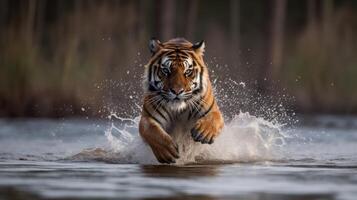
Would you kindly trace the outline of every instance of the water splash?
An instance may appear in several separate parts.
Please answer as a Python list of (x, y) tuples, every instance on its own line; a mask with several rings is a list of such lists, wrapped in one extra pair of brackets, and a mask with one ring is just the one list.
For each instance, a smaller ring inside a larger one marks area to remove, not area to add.
[(205, 159), (223, 160), (229, 162), (248, 162), (274, 159), (274, 158), (279, 152), (279, 148), (283, 146), (285, 142), (284, 141), (285, 136), (280, 128), (280, 126), (256, 117), (252, 116), (248, 113), (241, 113), (235, 116), (232, 121), (227, 124), (223, 131), (221, 136), (217, 140), (215, 144), (211, 147), (207, 147), (208, 153)]
[[(283, 92), (275, 94), (274, 97), (263, 95), (257, 92), (252, 82), (234, 79), (229, 76), (233, 73), (219, 73), (221, 77), (214, 73), (214, 69), (210, 68), (214, 88), (218, 103), (225, 116), (226, 122), (225, 126), (221, 134), (212, 145), (196, 143), (192, 139), (190, 135), (184, 135), (180, 138), (176, 138), (178, 144), (185, 144), (186, 148), (183, 152), (180, 147), (180, 159), (176, 161), (179, 164), (203, 162), (249, 162), (276, 159), (279, 155), (281, 147), (285, 145), (285, 139), (287, 136), (282, 129), (283, 125), (295, 123), (294, 118), (290, 117), (287, 111), (285, 103), (287, 103), (289, 97)], [(139, 117), (130, 117), (124, 118), (121, 116), (128, 116), (126, 110), (135, 110), (131, 116), (137, 116), (140, 111), (138, 104), (140, 96), (140, 92), (135, 92), (138, 88), (134, 89), (117, 83), (115, 87), (123, 88), (130, 100), (124, 102), (131, 105), (117, 105), (113, 109), (117, 110), (117, 113), (113, 112), (109, 115), (110, 124), (108, 128), (105, 132), (105, 136), (109, 146), (102, 151), (97, 149), (92, 150), (98, 152), (106, 152), (105, 157), (108, 162), (133, 163), (157, 163), (157, 162), (151, 150), (142, 140), (138, 132), (138, 127)], [(216, 64), (216, 71), (225, 69)], [(140, 72), (134, 72), (129, 74), (139, 76)], [(115, 109), (118, 107), (122, 109)]]
[(105, 135), (111, 147), (116, 147), (111, 149), (116, 153), (119, 152), (123, 152), (124, 150), (128, 148), (128, 144), (132, 143), (134, 139), (134, 135), (132, 133), (138, 132), (138, 127), (139, 117), (133, 118), (134, 119), (128, 118), (124, 118), (119, 116), (115, 113), (111, 113), (108, 118), (112, 121), (113, 118), (119, 120), (122, 125), (122, 127), (120, 128), (116, 127), (114, 123), (115, 122), (111, 122), (111, 126), (105, 131)]
[[(181, 153), (180, 158), (176, 164), (199, 163), (220, 163), (249, 162), (262, 161), (275, 159), (279, 154), (279, 150), (285, 143), (285, 136), (280, 126), (267, 121), (263, 119), (252, 116), (248, 113), (240, 113), (227, 123), (221, 134), (213, 144), (211, 145), (194, 142), (190, 136), (184, 137), (180, 141), (189, 147), (186, 151)], [(138, 132), (138, 127), (139, 117), (133, 118), (121, 118), (115, 114), (111, 114), (110, 119), (116, 118), (119, 122), (116, 123), (112, 122), (110, 127), (105, 131), (105, 135), (109, 144), (108, 148), (103, 150), (99, 149), (85, 150), (73, 158), (83, 160), (87, 159), (102, 160), (114, 163), (128, 163), (155, 164), (157, 162), (149, 147), (142, 140)], [(117, 127), (115, 124), (121, 124)]]

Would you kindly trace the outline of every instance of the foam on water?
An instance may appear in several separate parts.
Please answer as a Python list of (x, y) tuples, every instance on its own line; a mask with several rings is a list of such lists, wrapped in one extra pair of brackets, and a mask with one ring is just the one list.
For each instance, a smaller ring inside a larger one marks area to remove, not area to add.
[[(198, 163), (220, 163), (243, 162), (251, 162), (276, 159), (279, 154), (279, 149), (285, 144), (284, 140), (285, 136), (280, 126), (267, 121), (263, 119), (252, 116), (248, 113), (239, 113), (229, 122), (225, 126), (221, 134), (212, 145), (198, 143), (193, 141), (190, 136), (184, 137), (176, 143), (186, 143), (186, 151), (180, 154), (180, 159), (177, 160), (177, 164)], [(157, 163), (156, 159), (147, 144), (145, 144), (138, 133), (138, 127), (139, 117), (133, 118), (122, 118), (113, 113), (109, 118), (117, 118), (123, 126), (117, 127), (113, 121), (110, 127), (104, 132), (110, 146), (105, 149), (97, 149), (85, 150), (71, 158), (73, 159), (86, 160), (90, 159), (103, 160), (107, 162), (120, 163), (130, 163), (153, 164)], [(186, 141), (187, 137), (192, 142)]]
[[(176, 164), (217, 162), (221, 163), (230, 162), (249, 162), (278, 159), (287, 136), (282, 129), (282, 125), (288, 123), (292, 119), (287, 113), (285, 106), (287, 96), (278, 92), (273, 98), (256, 92), (256, 85), (239, 80), (235, 80), (229, 77), (229, 73), (222, 73), (227, 76), (217, 78), (211, 69), (212, 80), (216, 96), (221, 109), (225, 114), (226, 123), (222, 132), (212, 145), (198, 143), (193, 141), (190, 135), (184, 135), (176, 140), (179, 146), (180, 152), (180, 159), (176, 160)], [(105, 148), (98, 148), (90, 150), (86, 150), (72, 157), (81, 160), (92, 159), (118, 163), (157, 163), (157, 162), (149, 146), (143, 142), (139, 134), (138, 128), (138, 124), (140, 117), (124, 118), (121, 115), (123, 109), (131, 110), (135, 110), (134, 116), (137, 116), (140, 111), (139, 101), (137, 88), (133, 89), (128, 87), (120, 87), (129, 97), (134, 96), (138, 98), (127, 101), (130, 105), (115, 106), (119, 112), (110, 114), (109, 119), (111, 123), (105, 133), (109, 145)], [(224, 69), (218, 67), (215, 71)], [(137, 74), (142, 72), (133, 72)]]

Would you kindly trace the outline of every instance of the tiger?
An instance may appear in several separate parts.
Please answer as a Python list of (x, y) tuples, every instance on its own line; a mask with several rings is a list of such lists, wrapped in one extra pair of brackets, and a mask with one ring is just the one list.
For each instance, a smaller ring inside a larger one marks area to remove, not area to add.
[(224, 120), (217, 103), (209, 77), (208, 69), (203, 59), (205, 48), (205, 43), (203, 40), (194, 44), (183, 38), (175, 38), (163, 43), (153, 37), (149, 43), (149, 48), (151, 53), (151, 57), (149, 61), (145, 66), (144, 83), (144, 96), (141, 117), (139, 123), (139, 132), (141, 137), (150, 147), (158, 162), (167, 164), (176, 163), (176, 160), (180, 158), (180, 151), (185, 149), (185, 144), (178, 144), (178, 138), (188, 135), (191, 141), (196, 144), (212, 144), (220, 133), (224, 125)]

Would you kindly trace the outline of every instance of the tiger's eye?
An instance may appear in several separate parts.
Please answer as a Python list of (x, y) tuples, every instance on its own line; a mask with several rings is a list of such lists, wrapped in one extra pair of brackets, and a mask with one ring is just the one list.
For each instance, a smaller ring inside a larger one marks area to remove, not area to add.
[(161, 70), (165, 75), (169, 74), (169, 70), (166, 68), (161, 68)]
[(188, 69), (185, 71), (185, 75), (188, 76), (192, 74), (192, 69)]

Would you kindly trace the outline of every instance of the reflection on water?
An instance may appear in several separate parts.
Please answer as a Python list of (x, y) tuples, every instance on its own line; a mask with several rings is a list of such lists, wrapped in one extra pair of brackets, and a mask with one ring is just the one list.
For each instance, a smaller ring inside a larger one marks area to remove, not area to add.
[(4, 200), (8, 199), (9, 200), (33, 200), (40, 199), (42, 198), (38, 195), (19, 189), (15, 188), (17, 187), (12, 187), (6, 186), (0, 188), (0, 199)]
[[(243, 200), (335, 200), (336, 196), (332, 194), (281, 194), (259, 193), (248, 194), (242, 195), (237, 194), (236, 196), (218, 197), (207, 195), (194, 195), (176, 194), (171, 196), (165, 197), (157, 197), (139, 198), (145, 200), (183, 200), (181, 199), (190, 200), (224, 200), (228, 199)], [(20, 190), (13, 187), (5, 187), (0, 189), (0, 199), (17, 200), (30, 200), (43, 199), (41, 196), (33, 194), (33, 193)], [(116, 198), (106, 198), (109, 199), (122, 199), (119, 194)], [(71, 199), (73, 198), (59, 198), (63, 200)]]
[(206, 195), (176, 195), (178, 196), (164, 197), (147, 198), (143, 198), (143, 200), (180, 200), (184, 199), (191, 200), (212, 200), (229, 199), (227, 198), (219, 198)]
[[(120, 151), (109, 152), (112, 143), (108, 144), (108, 138), (104, 135), (107, 125), (103, 123), (74, 120), (63, 123), (37, 120), (24, 122), (18, 121), (4, 123), (0, 121), (0, 169), (0, 200), (7, 199), (13, 200), (52, 199), (193, 199), (229, 199), (264, 200), (355, 200), (357, 195), (357, 131), (350, 129), (323, 129), (319, 127), (299, 127), (289, 132), (282, 147), (277, 155), (266, 157), (264, 151), (271, 149), (258, 147), (261, 143), (249, 140), (245, 136), (233, 137), (229, 140), (221, 141), (217, 147), (225, 144), (226, 149), (214, 148), (211, 154), (228, 158), (256, 158), (250, 155), (261, 155), (260, 159), (238, 159), (233, 162), (222, 162), (222, 160), (204, 160), (199, 164), (173, 165), (143, 164), (135, 163), (131, 158), (149, 160), (148, 155), (152, 156), (149, 149), (144, 149), (133, 146), (124, 154)], [(243, 134), (232, 130), (244, 130), (243, 135), (249, 135), (252, 121), (244, 120), (245, 124), (230, 130), (232, 134)], [(246, 139), (236, 143), (233, 139)], [(258, 154), (252, 154), (255, 149), (259, 149)], [(262, 139), (266, 142), (270, 138), (257, 138)], [(139, 152), (146, 152), (146, 154), (133, 154)], [(232, 149), (237, 150), (230, 155)], [(256, 135), (251, 133), (251, 139)]]
[(179, 166), (159, 165), (143, 165), (140, 167), (145, 176), (152, 177), (162, 177), (183, 178), (188, 178), (205, 177), (209, 177), (217, 175), (220, 166), (218, 165), (204, 166), (200, 165), (190, 166)]
[(349, 199), (353, 200), (357, 192), (357, 179), (356, 168), (326, 168), (322, 165), (315, 168), (303, 167), (300, 161), (292, 161), (291, 165), (275, 162), (246, 163), (221, 165), (190, 165), (186, 166), (115, 164), (79, 162), (50, 162), (28, 161), (3, 161), (0, 164), (0, 199), (122, 199), (242, 199), (295, 200), (299, 199), (312, 200), (327, 199), (325, 200)]

